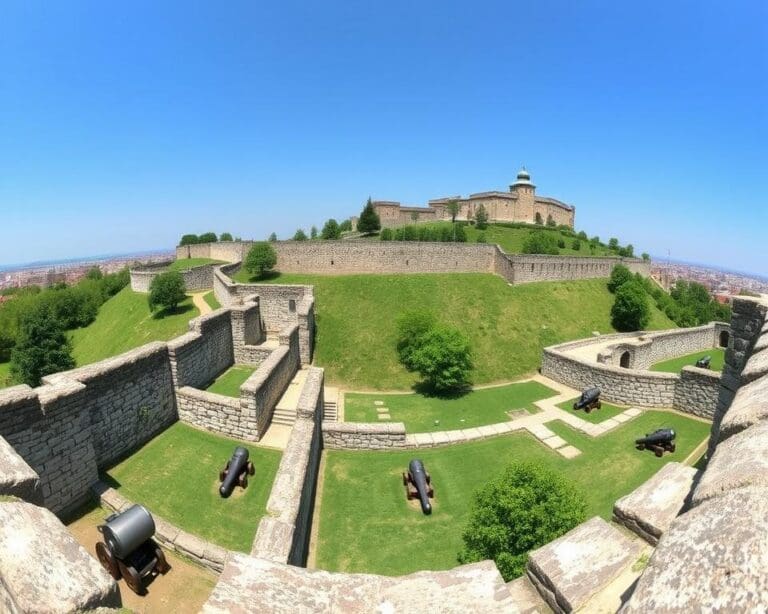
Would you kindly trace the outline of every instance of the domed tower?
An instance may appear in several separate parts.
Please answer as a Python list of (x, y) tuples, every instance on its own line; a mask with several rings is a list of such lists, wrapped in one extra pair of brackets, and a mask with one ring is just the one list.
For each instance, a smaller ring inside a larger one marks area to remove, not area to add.
[(517, 179), (514, 183), (510, 185), (510, 192), (517, 196), (516, 213), (516, 221), (529, 222), (533, 222), (535, 218), (535, 186), (531, 181), (530, 173), (523, 166), (517, 175)]

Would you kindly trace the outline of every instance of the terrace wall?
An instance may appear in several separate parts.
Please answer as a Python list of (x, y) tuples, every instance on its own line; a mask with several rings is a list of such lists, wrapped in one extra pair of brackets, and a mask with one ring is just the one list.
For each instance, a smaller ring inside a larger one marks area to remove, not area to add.
[[(190, 332), (168, 342), (168, 347), (174, 386), (179, 389), (185, 386), (204, 388), (234, 363), (234, 344), (230, 310), (220, 309), (211, 313), (191, 320), (189, 324)], [(241, 328), (237, 332), (241, 335), (245, 329)]]
[(328, 449), (397, 449), (406, 447), (406, 431), (404, 423), (388, 423), (384, 424), (370, 423), (335, 422), (323, 422), (322, 426), (323, 446)]
[[(155, 263), (138, 267), (130, 270), (130, 283), (131, 289), (135, 292), (148, 293), (152, 280), (160, 274), (164, 272), (173, 261), (169, 260), (161, 263)], [(197, 292), (213, 288), (213, 275), (216, 264), (207, 264), (180, 271), (184, 280), (185, 285), (187, 292)]]

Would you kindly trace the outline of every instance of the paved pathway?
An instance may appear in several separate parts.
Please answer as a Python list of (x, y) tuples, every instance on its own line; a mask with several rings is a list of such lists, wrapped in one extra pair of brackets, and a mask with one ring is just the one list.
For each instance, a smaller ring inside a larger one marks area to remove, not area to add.
[(208, 304), (203, 297), (209, 292), (208, 290), (203, 292), (193, 293), (190, 294), (193, 300), (193, 304), (197, 307), (201, 315), (205, 315), (212, 312), (214, 310)]

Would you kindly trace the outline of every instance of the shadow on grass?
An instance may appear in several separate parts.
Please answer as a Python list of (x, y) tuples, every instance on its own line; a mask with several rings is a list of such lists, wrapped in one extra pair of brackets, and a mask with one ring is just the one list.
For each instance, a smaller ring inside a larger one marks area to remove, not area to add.
[(282, 276), (282, 273), (278, 271), (268, 271), (260, 276), (254, 275), (249, 277), (247, 283), (262, 283), (278, 279)]
[(470, 387), (468, 386), (462, 388), (450, 390), (437, 390), (430, 384), (426, 382), (418, 382), (412, 386), (412, 390), (416, 393), (425, 397), (446, 400), (454, 400), (463, 397), (472, 391)]
[(152, 318), (156, 320), (161, 320), (169, 316), (176, 315), (180, 315), (188, 312), (194, 310), (194, 305), (187, 303), (189, 304), (180, 305), (173, 309), (163, 309), (153, 314)]

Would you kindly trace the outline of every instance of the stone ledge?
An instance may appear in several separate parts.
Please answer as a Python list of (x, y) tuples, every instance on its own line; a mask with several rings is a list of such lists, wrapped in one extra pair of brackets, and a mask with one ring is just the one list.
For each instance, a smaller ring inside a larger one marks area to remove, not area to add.
[(738, 390), (732, 402), (719, 427), (719, 434), (718, 441), (721, 442), (738, 433), (768, 418), (768, 376), (743, 386)]
[(4, 438), (0, 436), (0, 495), (17, 497), (23, 500), (40, 505), (44, 504), (39, 475), (31, 468)]

